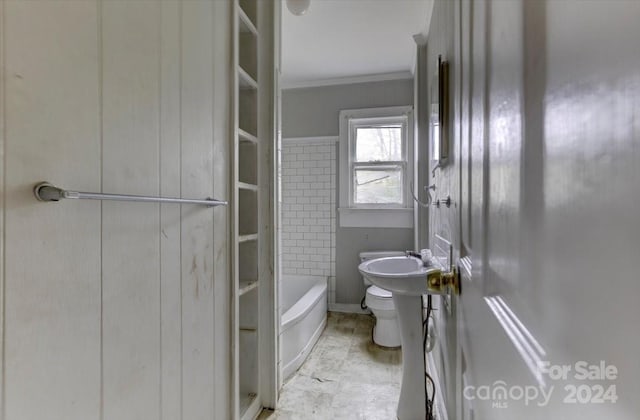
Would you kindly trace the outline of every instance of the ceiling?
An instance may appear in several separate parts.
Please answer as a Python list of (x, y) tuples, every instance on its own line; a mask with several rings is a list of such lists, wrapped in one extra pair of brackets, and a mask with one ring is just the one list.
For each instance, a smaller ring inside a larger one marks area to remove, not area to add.
[(413, 69), (415, 57), (415, 46), (413, 35), (426, 32), (434, 0), (311, 0), (310, 8), (304, 16), (295, 16), (289, 12), (283, 0), (282, 14), (282, 84), (284, 88), (340, 83), (340, 79), (368, 76), (372, 79), (395, 78), (407, 77)]

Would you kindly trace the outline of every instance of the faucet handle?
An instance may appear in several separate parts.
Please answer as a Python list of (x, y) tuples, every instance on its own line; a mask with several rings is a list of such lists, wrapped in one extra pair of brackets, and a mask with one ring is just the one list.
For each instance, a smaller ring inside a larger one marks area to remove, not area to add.
[(428, 266), (432, 264), (432, 261), (433, 255), (430, 249), (426, 248), (420, 250), (420, 257), (422, 260), (425, 266)]

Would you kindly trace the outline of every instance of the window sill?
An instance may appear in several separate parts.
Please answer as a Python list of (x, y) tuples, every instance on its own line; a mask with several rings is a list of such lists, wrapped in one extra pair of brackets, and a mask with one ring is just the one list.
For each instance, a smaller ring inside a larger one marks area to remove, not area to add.
[(341, 227), (370, 227), (393, 228), (413, 228), (413, 224), (414, 218), (413, 209), (398, 208), (388, 209), (338, 208), (339, 218), (339, 223)]

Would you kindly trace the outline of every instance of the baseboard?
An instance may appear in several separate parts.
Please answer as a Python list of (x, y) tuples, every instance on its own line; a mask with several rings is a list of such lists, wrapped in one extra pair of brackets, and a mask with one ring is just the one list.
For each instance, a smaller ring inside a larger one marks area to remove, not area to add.
[(371, 312), (367, 309), (363, 310), (359, 304), (347, 304), (333, 303), (329, 303), (328, 307), (330, 312), (352, 313), (361, 314), (370, 314)]

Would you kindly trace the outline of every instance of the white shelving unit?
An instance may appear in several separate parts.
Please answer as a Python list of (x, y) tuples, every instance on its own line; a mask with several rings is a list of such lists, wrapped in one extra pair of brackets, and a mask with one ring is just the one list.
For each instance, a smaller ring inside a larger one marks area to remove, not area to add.
[(277, 389), (276, 359), (277, 335), (275, 309), (275, 288), (273, 271), (273, 202), (272, 198), (273, 166), (271, 159), (275, 133), (274, 83), (275, 61), (274, 48), (276, 33), (274, 24), (275, 14), (280, 5), (274, 0), (234, 0), (234, 25), (235, 113), (235, 133), (232, 146), (234, 167), (232, 212), (234, 221), (233, 233), (234, 328), (234, 418), (240, 420), (255, 419), (263, 407), (275, 405)]

